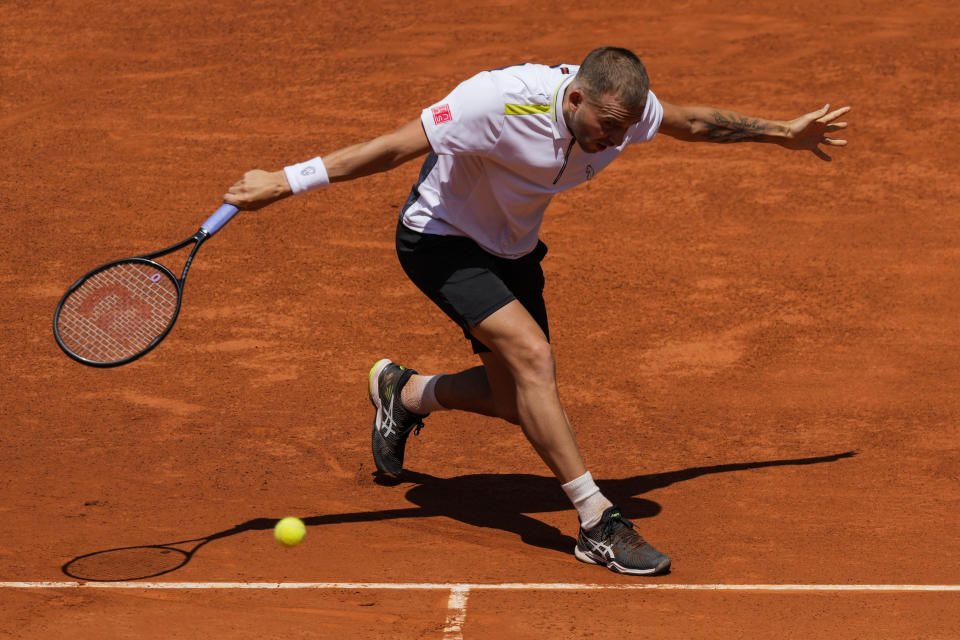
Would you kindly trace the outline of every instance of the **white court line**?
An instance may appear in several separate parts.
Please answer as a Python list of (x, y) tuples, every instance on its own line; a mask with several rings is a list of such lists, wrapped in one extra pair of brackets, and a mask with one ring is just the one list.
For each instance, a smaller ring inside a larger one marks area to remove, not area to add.
[(448, 613), (444, 628), (444, 640), (463, 640), (462, 629), (466, 616), (466, 604), (469, 593), (469, 587), (452, 587), (448, 602)]
[(550, 583), (512, 583), (490, 584), (464, 583), (337, 583), (315, 582), (259, 582), (255, 583), (233, 582), (0, 582), (0, 588), (41, 589), (71, 588), (120, 589), (222, 589), (255, 590), (304, 589), (323, 590), (449, 590), (448, 610), (443, 632), (443, 640), (463, 640), (462, 630), (466, 617), (466, 605), (470, 590), (520, 591), (525, 590), (582, 591), (605, 590), (651, 590), (795, 592), (960, 592), (960, 585), (910, 584), (683, 584), (661, 583), (596, 584)]
[(600, 584), (542, 583), (356, 583), (334, 582), (88, 582), (0, 582), (0, 588), (34, 589), (57, 588), (132, 589), (247, 589), (257, 590), (288, 589), (342, 590), (450, 590), (453, 602), (453, 592), (462, 592), (460, 597), (464, 603), (469, 590), (563, 590), (578, 591), (601, 590), (665, 590), (819, 592), (843, 591), (864, 592), (960, 592), (960, 585), (914, 584), (689, 584), (655, 583)]

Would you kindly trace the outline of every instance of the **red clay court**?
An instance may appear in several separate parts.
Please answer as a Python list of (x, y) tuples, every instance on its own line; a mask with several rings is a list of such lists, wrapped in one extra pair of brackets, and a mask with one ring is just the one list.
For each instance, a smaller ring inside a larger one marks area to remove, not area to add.
[[(0, 636), (16, 638), (610, 638), (960, 638), (960, 298), (960, 189), (954, 116), (959, 110), (960, 10), (947, 2), (729, 3), (447, 3), (83, 2), (10, 2), (0, 5), (0, 126), (2, 130), (2, 440), (0, 446)], [(517, 427), (464, 414), (435, 414), (407, 449), (408, 480), (393, 486), (374, 483), (365, 374), (381, 356), (429, 373), (461, 370), (475, 361), (456, 328), (405, 279), (393, 251), (393, 227), (420, 163), (241, 215), (202, 248), (191, 270), (179, 322), (158, 349), (124, 368), (94, 369), (67, 359), (52, 339), (51, 318), (62, 291), (93, 265), (163, 247), (193, 232), (244, 170), (276, 169), (395, 128), (480, 70), (523, 62), (574, 63), (604, 43), (630, 47), (644, 59), (656, 94), (669, 102), (729, 107), (753, 115), (789, 119), (824, 105), (852, 105), (845, 149), (829, 149), (832, 162), (766, 145), (697, 146), (664, 138), (634, 147), (592, 182), (555, 198), (543, 229), (548, 300), (561, 392), (590, 470), (645, 536), (674, 559), (671, 574), (645, 580), (575, 562), (576, 513)], [(200, 546), (180, 569), (149, 568), (133, 553), (107, 575), (88, 558), (97, 551), (180, 542)], [(303, 544), (283, 550), (272, 539), (272, 521), (291, 514), (306, 520)]]

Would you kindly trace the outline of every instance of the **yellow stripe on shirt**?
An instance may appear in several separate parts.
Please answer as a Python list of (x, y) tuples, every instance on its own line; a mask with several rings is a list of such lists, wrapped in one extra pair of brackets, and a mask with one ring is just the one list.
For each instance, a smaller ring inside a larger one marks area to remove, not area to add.
[(549, 113), (551, 109), (551, 105), (533, 105), (511, 104), (505, 104), (505, 115), (532, 115), (545, 113)]

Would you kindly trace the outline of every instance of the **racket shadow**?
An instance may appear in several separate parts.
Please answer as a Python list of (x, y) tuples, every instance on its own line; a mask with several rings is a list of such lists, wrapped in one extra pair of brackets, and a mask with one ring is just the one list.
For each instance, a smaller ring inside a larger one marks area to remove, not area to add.
[[(102, 550), (78, 556), (65, 563), (60, 569), (65, 575), (78, 580), (94, 582), (113, 582), (139, 580), (161, 576), (175, 571), (188, 564), (198, 550), (212, 541), (252, 530), (265, 530), (272, 529), (276, 523), (277, 519), (257, 518), (228, 529), (199, 538), (161, 544), (122, 547)], [(193, 545), (185, 549), (179, 547), (184, 545)]]
[[(529, 514), (569, 511), (571, 507), (555, 478), (529, 474), (473, 474), (448, 478), (441, 478), (407, 470), (395, 485), (404, 488), (406, 498), (414, 507), (362, 512), (319, 515), (301, 518), (308, 527), (414, 518), (446, 517), (475, 527), (498, 529), (516, 534), (526, 544), (569, 554), (575, 543), (575, 538)], [(93, 552), (75, 557), (60, 567), (63, 573), (74, 579), (93, 582), (135, 581), (170, 574), (188, 564), (199, 550), (213, 541), (249, 531), (272, 530), (278, 519), (257, 518), (203, 537), (163, 544), (123, 547)], [(813, 465), (834, 462), (855, 456), (857, 452), (850, 451), (826, 456), (736, 463), (691, 468), (668, 472), (596, 481), (602, 491), (620, 506), (626, 516), (633, 520), (656, 516), (663, 509), (657, 502), (637, 496), (670, 485), (711, 475), (771, 467)]]

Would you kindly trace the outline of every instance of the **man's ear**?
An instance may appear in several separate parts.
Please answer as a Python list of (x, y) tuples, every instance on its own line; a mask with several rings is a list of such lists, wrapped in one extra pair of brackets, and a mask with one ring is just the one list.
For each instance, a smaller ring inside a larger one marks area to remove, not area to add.
[(581, 106), (585, 99), (583, 91), (579, 88), (571, 87), (567, 94), (569, 104), (571, 111), (576, 111)]

